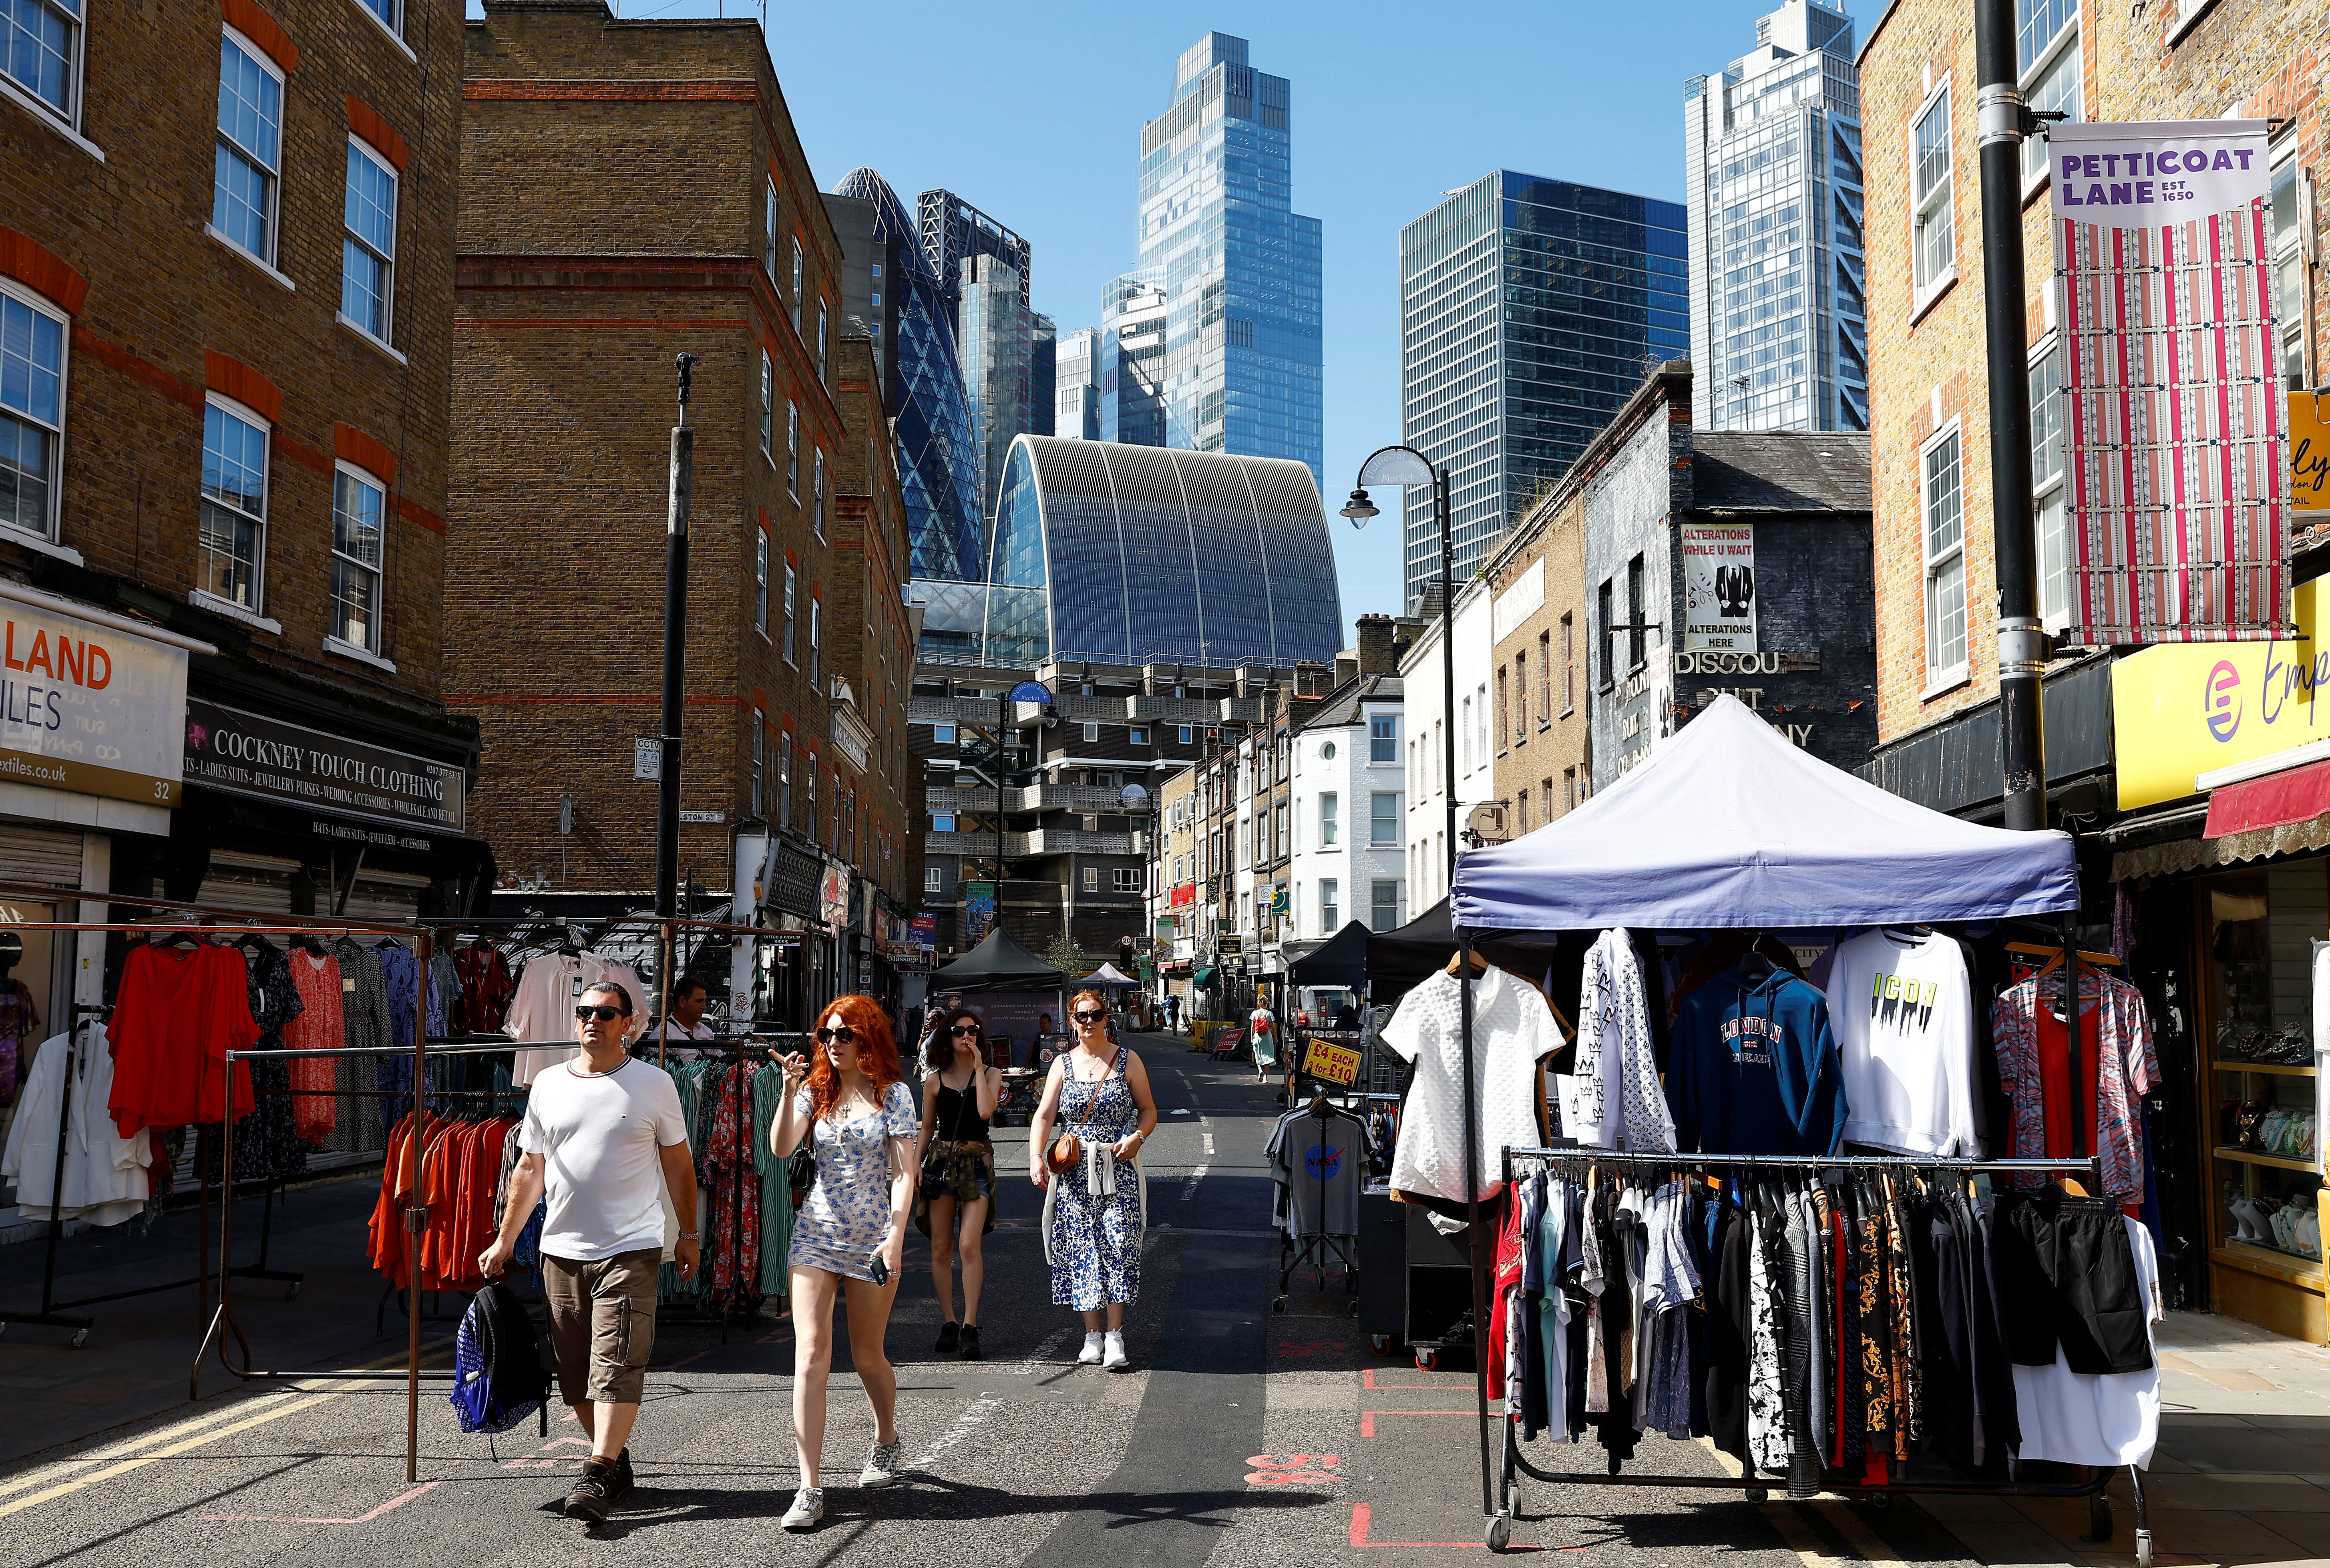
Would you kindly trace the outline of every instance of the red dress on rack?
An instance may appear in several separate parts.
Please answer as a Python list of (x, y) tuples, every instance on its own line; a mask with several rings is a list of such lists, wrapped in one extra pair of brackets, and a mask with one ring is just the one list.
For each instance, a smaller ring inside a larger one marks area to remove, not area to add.
[[(336, 1050), (344, 1045), (344, 1007), (342, 978), (337, 959), (327, 953), (321, 959), (296, 946), (289, 955), (289, 968), (304, 1011), (283, 1027), (285, 1050)], [(294, 1100), (294, 1131), (303, 1142), (320, 1145), (336, 1129), (336, 1100), (329, 1093), (337, 1087), (336, 1076), (340, 1059), (330, 1057), (298, 1057), (288, 1063), (291, 1089), (300, 1091)]]
[[(238, 950), (204, 942), (185, 949), (174, 942), (150, 942), (129, 949), (109, 1031), (116, 1070), (109, 1104), (119, 1137), (131, 1138), (140, 1128), (219, 1123), (224, 1117), (227, 1051), (250, 1049), (260, 1035), (250, 1011), (248, 967)], [(254, 1106), (249, 1065), (238, 1062), (232, 1084), (239, 1114)]]

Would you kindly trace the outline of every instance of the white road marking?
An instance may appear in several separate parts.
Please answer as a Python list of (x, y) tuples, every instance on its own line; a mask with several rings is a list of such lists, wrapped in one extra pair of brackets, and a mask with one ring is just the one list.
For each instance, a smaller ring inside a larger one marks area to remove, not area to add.
[(905, 1468), (914, 1471), (925, 1470), (947, 1450), (959, 1444), (971, 1435), (977, 1426), (985, 1422), (990, 1411), (1001, 1408), (1004, 1402), (982, 1393), (978, 1400), (966, 1408), (947, 1431), (934, 1440), (928, 1450), (910, 1462)]
[(1211, 1157), (1216, 1153), (1214, 1139), (1209, 1132), (1203, 1135), (1204, 1138), (1204, 1151), (1207, 1156)]
[(1200, 1163), (1185, 1179), (1179, 1201), (1189, 1202), (1195, 1198), (1199, 1182), (1209, 1171), (1209, 1164)]
[(1073, 1328), (1063, 1328), (1056, 1331), (1041, 1343), (1024, 1359), (1010, 1369), (1010, 1376), (1030, 1376), (1040, 1371), (1076, 1330)]

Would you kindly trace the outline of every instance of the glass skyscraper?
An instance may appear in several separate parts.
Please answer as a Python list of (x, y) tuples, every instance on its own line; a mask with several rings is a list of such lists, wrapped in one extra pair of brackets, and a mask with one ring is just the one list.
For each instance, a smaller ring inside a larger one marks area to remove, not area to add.
[(1052, 434), (1062, 439), (1099, 439), (1100, 436), (1099, 385), (1101, 357), (1101, 334), (1096, 328), (1076, 328), (1060, 336), (1056, 344), (1055, 401)]
[(1032, 347), (1029, 378), (1029, 421), (1027, 433), (1043, 436), (1054, 435), (1057, 383), (1057, 327), (1052, 318), (1040, 313), (1030, 315)]
[(1179, 57), (1169, 109), (1142, 128), (1139, 181), (1140, 253), (1137, 269), (1111, 282), (1103, 295), (1102, 439), (1297, 460), (1322, 477), (1323, 443), (1321, 315), (1321, 224), (1292, 212), (1290, 81), (1250, 69), (1245, 39), (1211, 33)]
[(1018, 272), (989, 254), (971, 254), (959, 261), (957, 327), (965, 394), (975, 451), (981, 523), (992, 520), (994, 496), (1012, 439), (1028, 430), (1030, 423), (1030, 383), (1034, 349), (1032, 325)]
[(1757, 48), (1718, 75), (1690, 79), (1684, 101), (1694, 423), (1700, 429), (1809, 431), (1868, 429), (1861, 131), (1852, 21), (1840, 10), (1814, 0), (1786, 0), (1757, 23)]
[(914, 577), (952, 581), (975, 580), (982, 571), (985, 551), (976, 450), (959, 362), (953, 307), (939, 276), (924, 261), (916, 222), (877, 171), (860, 166), (838, 182), (834, 194), (870, 203), (876, 214), (873, 241), (896, 259), (890, 264), (897, 276), (886, 281), (892, 299), (881, 313), (896, 312), (894, 345), (897, 374), (886, 390), (895, 432)]
[[(1674, 203), (1508, 171), (1493, 172), (1402, 228), (1401, 248), (1403, 439), (1450, 471), (1455, 581), (1461, 584), (1511, 520), (1568, 468), (1657, 364), (1688, 354), (1685, 209)], [(1405, 604), (1413, 609), (1424, 588), (1440, 580), (1440, 536), (1428, 489), (1417, 486), (1406, 494), (1403, 543)]]

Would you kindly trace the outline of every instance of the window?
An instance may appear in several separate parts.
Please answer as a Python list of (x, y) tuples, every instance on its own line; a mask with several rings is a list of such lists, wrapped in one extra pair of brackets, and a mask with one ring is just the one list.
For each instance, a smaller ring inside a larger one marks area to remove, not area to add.
[(1627, 629), (1629, 674), (1641, 670), (1646, 663), (1647, 606), (1645, 600), (1644, 557), (1638, 554), (1631, 559), (1626, 569), (1627, 603), (1630, 619)]
[(805, 790), (802, 826), (804, 834), (812, 843), (816, 842), (818, 824), (818, 767), (816, 751), (804, 747), (803, 771)]
[(1128, 727), (1128, 741), (1131, 745), (1144, 746), (1149, 743), (1149, 731), (1147, 727), (1135, 725)]
[(763, 267), (772, 286), (777, 282), (779, 216), (780, 211), (778, 191), (774, 179), (772, 175), (765, 184)]
[(1530, 790), (1524, 787), (1519, 790), (1517, 796), (1517, 816), (1519, 831), (1523, 835), (1530, 831)]
[(761, 355), (761, 397), (760, 443), (763, 456), (773, 464), (773, 369), (772, 356), (764, 350)]
[(1099, 867), (1088, 865), (1083, 868), (1082, 878), (1083, 892), (1090, 893), (1097, 893), (1099, 889)]
[(1082, 725), (1082, 740), (1087, 742), (1097, 742), (1100, 738), (1100, 724), (1089, 723)]
[(1376, 792), (1371, 797), (1370, 844), (1374, 845), (1397, 845), (1400, 841), (1398, 804), (1400, 798), (1397, 792)]
[(1399, 906), (1400, 883), (1391, 879), (1376, 879), (1371, 884), (1370, 930), (1379, 931), (1395, 930), (1399, 924)]
[[(2074, 122), (2082, 118), (2081, 87), (2081, 55), (2078, 0), (2016, 0), (2017, 67), (2020, 86), (2027, 107), (2034, 112), (2063, 112)], [(2022, 176), (2027, 192), (2046, 176), (2050, 165), (2046, 138), (2032, 135), (2023, 139)]]
[(1500, 666), (1495, 676), (1496, 693), (1495, 742), (1496, 751), (1501, 755), (1506, 751), (1509, 743), (1508, 713), (1508, 668)]
[(254, 415), (213, 396), (206, 405), (200, 506), (200, 558), (198, 585), (203, 590), (256, 613), (260, 606), (270, 428)]
[(1336, 792), (1322, 792), (1318, 798), (1319, 842), (1321, 848), (1332, 847), (1340, 845), (1339, 797)]
[(1564, 770), (1563, 807), (1565, 812), (1575, 809), (1579, 802), (1577, 788), (1577, 769), (1571, 768)]
[[(265, 53), (231, 27), (223, 32), (214, 165), (213, 229), (261, 262), (272, 264), (276, 235), (283, 80)], [(24, 14), (24, 0), (10, 0), (11, 76), (17, 75), (16, 55), (28, 41), (15, 18)]]
[(1340, 929), (1341, 923), (1339, 897), (1340, 888), (1339, 878), (1324, 878), (1319, 883), (1320, 924), (1319, 931), (1321, 936), (1331, 936)]
[(801, 311), (800, 299), (804, 279), (804, 250), (797, 236), (792, 241), (791, 253), (791, 321), (798, 336), (801, 329)]
[(1539, 689), (1538, 706), (1538, 722), (1540, 727), (1549, 724), (1553, 716), (1552, 701), (1551, 632), (1540, 632), (1538, 641), (1539, 647)]
[(2030, 362), (2029, 374), (2036, 549), (2039, 569), (2039, 614), (2048, 628), (2060, 630), (2068, 624), (2070, 594), (2069, 537), (2064, 458), (2065, 392), (2062, 388), (2062, 346), (2059, 336)]
[(1178, 731), (1178, 743), (1186, 746), (1193, 743), (1193, 729), (1191, 725), (1179, 725)]
[(345, 644), (376, 655), (383, 652), (378, 640), (385, 489), (363, 471), (343, 462), (336, 468), (331, 572), (333, 601), (331, 635)]
[(821, 302), (818, 313), (817, 345), (817, 358), (819, 383), (830, 384), (828, 373), (829, 326), (829, 310)]
[(923, 877), (923, 891), (925, 894), (938, 894), (943, 892), (942, 868), (934, 864), (925, 867)]
[(952, 723), (937, 723), (933, 726), (933, 743), (938, 745), (956, 745), (957, 736), (956, 726)]
[(1514, 706), (1513, 714), (1514, 723), (1513, 741), (1516, 745), (1527, 743), (1529, 727), (1530, 690), (1528, 674), (1527, 653), (1525, 649), (1515, 651), (1513, 666), (1514, 677), (1513, 691)]
[(1605, 692), (1612, 690), (1615, 684), (1612, 639), (1614, 625), (1614, 581), (1606, 580), (1597, 589), (1597, 625), (1600, 664), (1598, 685)]
[(785, 468), (787, 491), (798, 501), (798, 485), (800, 426), (797, 404), (792, 400), (787, 399), (787, 455)]
[(935, 812), (931, 815), (931, 831), (937, 833), (952, 833), (957, 831), (957, 815), (950, 812)]
[(1953, 191), (1949, 88), (1946, 82), (1916, 123), (1912, 134), (1913, 249), (1914, 283), (1917, 295), (1921, 298), (1951, 275), (1955, 259), (1953, 227)]
[(1138, 867), (1119, 866), (1112, 869), (1112, 878), (1113, 891), (1119, 893), (1138, 893), (1141, 890), (1138, 883)]
[(826, 466), (821, 446), (813, 449), (813, 481), (812, 522), (813, 531), (821, 543), (825, 538), (825, 513)]
[(1929, 684), (1964, 673), (1967, 661), (1966, 610), (1960, 487), (1959, 435), (1955, 426), (1923, 450), (1924, 524), (1927, 673)]
[(795, 566), (789, 561), (784, 568), (782, 605), (783, 614), (782, 656), (788, 664), (795, 663), (795, 630), (798, 577)]
[(2280, 146), (2272, 149), (2270, 203), (2273, 225), (2273, 264), (2278, 320), (2281, 335), (2281, 363), (2287, 390), (2303, 391), (2310, 384), (2306, 336), (2308, 316), (2306, 289), (2307, 265), (2301, 243), (2298, 202), (2299, 169), (2296, 160), (2297, 138), (2284, 134)]
[(1283, 855), (1288, 835), (1289, 817), (1289, 807), (1282, 803), (1275, 810), (1275, 833), (1274, 840), (1277, 855)]
[(45, 537), (52, 534), (60, 475), (68, 320), (47, 307), (0, 285), (0, 524)]
[(791, 824), (791, 785), (793, 746), (790, 731), (780, 732), (778, 754), (778, 813), (780, 828), (790, 830)]
[(812, 589), (810, 600), (808, 675), (812, 690), (822, 695), (820, 682), (820, 654), (821, 603), (816, 590)]
[(384, 345), (391, 341), (398, 178), (393, 167), (368, 146), (353, 137), (348, 141), (341, 315)]
[[(1398, 758), (1398, 719), (1397, 715), (1375, 715), (1369, 719), (1370, 764), (1397, 764)], [(1331, 757), (1332, 753), (1331, 749), (1325, 755)]]
[(70, 126), (77, 124), (81, 12), (78, 0), (12, 0), (0, 6), (0, 73), (37, 99)]
[(756, 815), (762, 809), (763, 791), (763, 772), (766, 745), (764, 711), (757, 707), (751, 709), (751, 732), (750, 809)]
[(1561, 668), (1560, 714), (1565, 717), (1574, 711), (1574, 665), (1575, 656), (1573, 615), (1566, 612), (1559, 619)]

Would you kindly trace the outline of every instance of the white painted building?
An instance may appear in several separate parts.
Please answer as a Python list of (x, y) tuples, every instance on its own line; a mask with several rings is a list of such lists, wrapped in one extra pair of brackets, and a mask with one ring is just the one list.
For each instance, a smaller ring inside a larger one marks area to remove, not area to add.
[(1330, 694), (1318, 713), (1308, 718), (1291, 736), (1291, 939), (1311, 945), (1326, 939), (1354, 919), (1378, 931), (1393, 929), (1407, 920), (1406, 725), (1398, 675), (1359, 675)]
[(1405, 722), (1401, 752), (1406, 779), (1405, 848), (1411, 913), (1421, 914), (1446, 896), (1449, 882), (1445, 807), (1447, 780), (1446, 736), (1453, 730), (1457, 739), (1456, 790), (1459, 834), (1472, 808), (1495, 798), (1491, 728), (1492, 604), (1485, 579), (1475, 578), (1458, 590), (1454, 607), (1455, 712), (1452, 717), (1445, 706), (1442, 619), (1436, 613), (1426, 619), (1425, 631), (1401, 659), (1399, 669)]

